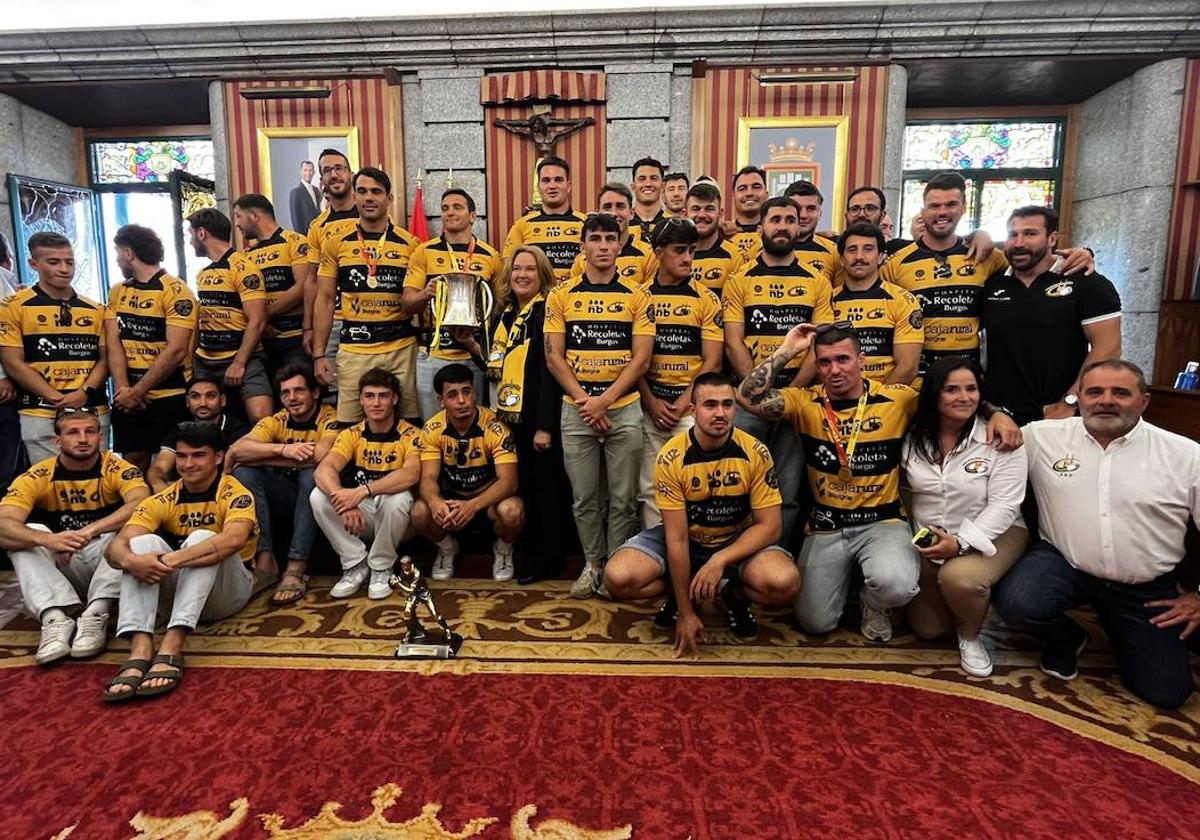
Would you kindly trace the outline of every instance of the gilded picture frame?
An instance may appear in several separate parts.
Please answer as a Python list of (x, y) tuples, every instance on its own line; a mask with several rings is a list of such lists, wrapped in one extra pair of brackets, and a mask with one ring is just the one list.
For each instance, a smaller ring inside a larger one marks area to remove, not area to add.
[(767, 189), (770, 196), (782, 195), (784, 189), (795, 180), (810, 180), (820, 189), (824, 200), (818, 230), (832, 230), (840, 228), (847, 187), (849, 115), (816, 117), (744, 117), (739, 119), (737, 155), (738, 168), (753, 164), (767, 172)]
[[(352, 171), (359, 169), (359, 129), (355, 125), (293, 128), (267, 127), (257, 128), (257, 143), (259, 162), (259, 181), (262, 192), (274, 204), (277, 221), (287, 229), (307, 228), (307, 224), (296, 225), (290, 214), (289, 197), (292, 190), (301, 184), (300, 167), (302, 161), (311, 160), (316, 166), (319, 153), (326, 148), (334, 148), (346, 154)], [(320, 190), (320, 174), (316, 172), (311, 184)]]

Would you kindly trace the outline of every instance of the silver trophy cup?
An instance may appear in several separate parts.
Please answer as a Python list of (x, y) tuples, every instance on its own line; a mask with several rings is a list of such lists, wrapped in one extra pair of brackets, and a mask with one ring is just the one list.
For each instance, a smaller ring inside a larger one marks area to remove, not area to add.
[(462, 327), (477, 329), (484, 327), (492, 310), (493, 297), (489, 285), (478, 277), (465, 273), (442, 274), (438, 279), (434, 315), (439, 327)]

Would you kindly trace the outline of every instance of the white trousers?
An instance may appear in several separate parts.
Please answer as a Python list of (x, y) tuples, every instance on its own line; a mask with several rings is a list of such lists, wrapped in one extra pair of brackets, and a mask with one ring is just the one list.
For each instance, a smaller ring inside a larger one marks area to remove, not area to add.
[[(214, 565), (181, 568), (155, 584), (144, 582), (127, 573), (121, 575), (118, 636), (136, 632), (153, 633), (159, 615), (168, 616), (166, 625), (168, 629), (180, 627), (194, 629), (200, 621), (210, 622), (220, 620), (235, 614), (245, 607), (252, 594), (253, 576), (239, 555), (235, 554)], [(130, 543), (133, 552), (139, 554), (171, 552), (171, 546), (157, 534), (145, 534), (133, 538)], [(186, 548), (217, 536), (214, 532), (201, 529), (190, 534), (182, 544)]]
[[(82, 604), (89, 604), (98, 599), (117, 599), (120, 594), (121, 571), (110, 566), (104, 559), (105, 550), (115, 534), (109, 533), (100, 536), (73, 554), (68, 563), (59, 566), (49, 548), (37, 547), (13, 551), (10, 556), (18, 581), (25, 608), (36, 619), (40, 621), (42, 613), (51, 608), (59, 608), (71, 612)], [(29, 524), (31, 529), (50, 533), (50, 528), (40, 524)]]
[(339, 514), (334, 509), (327, 495), (318, 486), (310, 495), (312, 510), (317, 523), (338, 556), (344, 570), (351, 569), (366, 560), (370, 569), (376, 571), (390, 571), (397, 560), (397, 549), (407, 533), (414, 499), (410, 491), (367, 497), (358, 505), (368, 527), (361, 538), (346, 531)]

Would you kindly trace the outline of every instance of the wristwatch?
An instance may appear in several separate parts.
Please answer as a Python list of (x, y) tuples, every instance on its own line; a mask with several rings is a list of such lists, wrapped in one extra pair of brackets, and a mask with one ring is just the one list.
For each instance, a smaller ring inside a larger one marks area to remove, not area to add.
[(973, 550), (972, 546), (963, 541), (961, 537), (956, 536), (955, 539), (958, 544), (957, 556), (963, 556), (969, 553)]

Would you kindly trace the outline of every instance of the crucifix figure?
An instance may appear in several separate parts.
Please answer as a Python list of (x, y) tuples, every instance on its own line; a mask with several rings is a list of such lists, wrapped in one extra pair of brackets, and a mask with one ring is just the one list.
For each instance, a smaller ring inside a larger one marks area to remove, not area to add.
[[(551, 110), (549, 104), (533, 105), (533, 113), (526, 119), (495, 119), (494, 124), (520, 137), (526, 138), (533, 142), (538, 152), (538, 162), (553, 153), (554, 146), (557, 141), (595, 123), (594, 118), (588, 117), (571, 119), (550, 117)], [(541, 205), (541, 199), (535, 165), (535, 171), (532, 177), (531, 202), (525, 209), (525, 213)]]
[(560, 139), (593, 124), (595, 120), (591, 117), (571, 119), (549, 117), (542, 113), (535, 113), (525, 120), (495, 119), (494, 124), (518, 136), (530, 139), (535, 144), (540, 158), (551, 154), (555, 143)]

